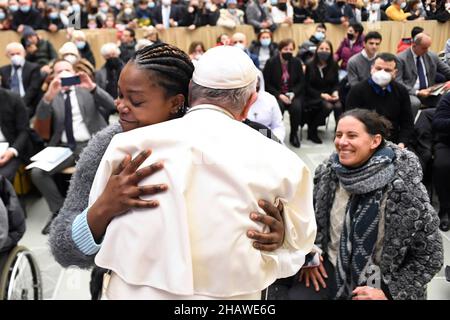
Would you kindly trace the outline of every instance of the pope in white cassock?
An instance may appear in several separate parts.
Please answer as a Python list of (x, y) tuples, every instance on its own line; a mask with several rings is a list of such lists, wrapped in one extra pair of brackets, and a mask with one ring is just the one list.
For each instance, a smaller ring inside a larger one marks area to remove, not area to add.
[[(90, 194), (90, 206), (99, 197), (112, 173), (126, 154), (136, 155), (143, 150), (151, 148), (153, 152), (140, 167), (146, 166), (157, 161), (163, 161), (164, 169), (140, 182), (143, 186), (154, 180), (169, 185), (168, 191), (158, 195), (160, 206), (152, 209), (134, 209), (116, 218), (109, 224), (100, 250), (95, 259), (96, 265), (113, 271), (105, 293), (107, 299), (259, 299), (262, 291), (277, 279), (294, 275), (303, 265), (305, 255), (311, 251), (317, 233), (312, 200), (312, 183), (309, 170), (298, 156), (282, 145), (269, 139), (241, 122), (256, 98), (256, 84), (257, 70), (250, 59), (242, 50), (228, 46), (219, 46), (206, 51), (196, 66), (190, 88), (190, 109), (185, 117), (118, 134), (112, 140), (99, 166)], [(285, 239), (282, 247), (272, 252), (259, 251), (252, 247), (252, 240), (245, 236), (248, 228), (263, 229), (247, 217), (249, 212), (258, 210), (258, 199), (281, 201), (284, 206)]]

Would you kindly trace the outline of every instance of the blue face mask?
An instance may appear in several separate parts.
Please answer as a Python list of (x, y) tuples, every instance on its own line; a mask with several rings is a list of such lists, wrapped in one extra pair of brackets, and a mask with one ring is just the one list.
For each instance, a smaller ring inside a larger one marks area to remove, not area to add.
[(79, 4), (75, 4), (71, 6), (73, 7), (72, 8), (75, 13), (79, 13), (81, 10), (81, 8)]
[(261, 39), (260, 42), (263, 47), (268, 47), (271, 43), (271, 39)]
[(29, 5), (22, 5), (24, 6), (20, 6), (20, 10), (23, 12), (29, 12), (31, 8)]
[(155, 7), (155, 3), (153, 2), (149, 2), (148, 5), (149, 8), (151, 9)]
[(10, 11), (13, 12), (17, 12), (19, 8), (19, 6), (17, 5), (11, 5), (9, 8)]
[(77, 48), (80, 50), (84, 49), (86, 45), (86, 42), (84, 41), (77, 41), (76, 44)]
[(6, 19), (5, 18), (6, 16), (4, 12), (0, 12), (0, 20)]
[(49, 18), (52, 19), (57, 19), (59, 16), (58, 12), (50, 12), (49, 14)]
[(275, 6), (276, 4), (277, 6), (278, 1), (279, 0), (271, 0), (271, 5)]
[(319, 41), (323, 41), (321, 40), (325, 39), (325, 34), (321, 32), (315, 32), (314, 37)]

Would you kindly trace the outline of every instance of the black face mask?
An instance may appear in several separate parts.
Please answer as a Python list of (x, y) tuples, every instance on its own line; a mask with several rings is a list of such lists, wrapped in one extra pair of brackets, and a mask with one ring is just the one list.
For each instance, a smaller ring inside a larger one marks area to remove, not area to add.
[(317, 52), (318, 59), (321, 61), (327, 62), (331, 54), (330, 52), (320, 51), (321, 52)]
[(293, 53), (287, 52), (283, 52), (285, 53), (281, 53), (282, 58), (287, 61), (290, 61), (291, 60), (293, 55), (291, 54)]
[(344, 6), (345, 2), (336, 2), (336, 4), (339, 8), (340, 7)]
[(287, 9), (287, 4), (285, 3), (278, 3), (277, 5), (278, 9), (282, 11), (286, 11)]
[(347, 37), (349, 40), (353, 40), (354, 38), (354, 34), (352, 34), (348, 33), (347, 36)]
[(114, 58), (110, 58), (106, 60), (106, 67), (109, 68), (118, 69), (122, 67), (122, 62), (119, 58), (115, 57)]

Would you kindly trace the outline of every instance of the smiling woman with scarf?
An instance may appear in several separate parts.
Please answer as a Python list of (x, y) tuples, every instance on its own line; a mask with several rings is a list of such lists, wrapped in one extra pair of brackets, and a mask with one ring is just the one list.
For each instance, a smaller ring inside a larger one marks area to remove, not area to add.
[(314, 201), (318, 231), (315, 243), (322, 251), (320, 266), (300, 269), (298, 283), (288, 292), (291, 299), (346, 299), (369, 300), (392, 299), (426, 299), (426, 285), (441, 268), (443, 261), (442, 239), (438, 230), (439, 220), (422, 183), (422, 171), (417, 157), (411, 152), (385, 140), (390, 124), (386, 119), (369, 110), (355, 109), (343, 114), (338, 123), (335, 141), (336, 152), (316, 169), (314, 181)]

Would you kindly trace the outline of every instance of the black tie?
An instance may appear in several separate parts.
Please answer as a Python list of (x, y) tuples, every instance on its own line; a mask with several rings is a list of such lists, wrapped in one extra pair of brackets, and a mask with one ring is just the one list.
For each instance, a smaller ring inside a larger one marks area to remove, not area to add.
[(18, 72), (20, 66), (15, 66), (14, 64), (13, 69), (13, 73), (10, 82), (10, 90), (20, 95), (20, 82)]
[(427, 88), (425, 75), (424, 72), (420, 57), (417, 57), (417, 63), (416, 65), (418, 74), (419, 82), (419, 89), (423, 89)]
[(70, 97), (70, 91), (68, 91), (64, 94), (66, 95), (65, 100), (65, 116), (64, 120), (65, 126), (65, 130), (67, 138), (67, 143), (70, 149), (74, 150), (76, 146), (76, 143), (73, 132), (72, 107)]

